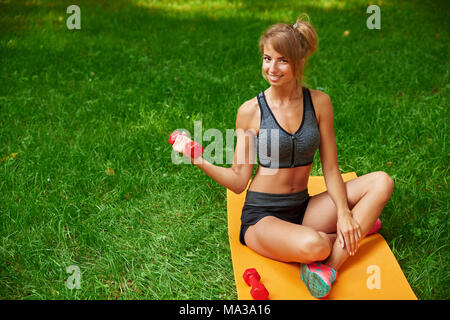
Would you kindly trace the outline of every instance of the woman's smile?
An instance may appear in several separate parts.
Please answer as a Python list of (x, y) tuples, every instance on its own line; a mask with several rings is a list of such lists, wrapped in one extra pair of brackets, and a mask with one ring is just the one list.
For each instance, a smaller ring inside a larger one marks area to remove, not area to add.
[(275, 82), (279, 80), (282, 76), (283, 75), (278, 76), (274, 75), (269, 75), (269, 78), (270, 80)]

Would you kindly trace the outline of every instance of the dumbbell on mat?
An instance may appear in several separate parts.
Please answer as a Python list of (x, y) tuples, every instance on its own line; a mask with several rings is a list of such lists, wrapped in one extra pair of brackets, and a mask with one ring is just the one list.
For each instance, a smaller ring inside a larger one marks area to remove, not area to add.
[[(199, 144), (194, 141), (192, 141), (186, 145), (185, 153), (190, 155), (194, 159), (202, 155), (203, 151), (203, 147)], [(170, 135), (168, 140), (170, 144), (174, 144), (177, 137), (177, 136), (181, 134), (177, 131), (173, 131)]]
[(252, 288), (250, 292), (254, 300), (267, 300), (269, 295), (269, 293), (265, 287), (260, 281), (260, 276), (256, 270), (255, 268), (250, 268), (244, 271), (243, 277), (248, 286), (251, 286)]

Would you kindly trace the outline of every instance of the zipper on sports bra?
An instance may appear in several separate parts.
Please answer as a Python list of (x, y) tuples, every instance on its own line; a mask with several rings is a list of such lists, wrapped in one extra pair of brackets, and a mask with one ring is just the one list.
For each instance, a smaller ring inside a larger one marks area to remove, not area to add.
[(295, 136), (292, 135), (291, 138), (292, 147), (291, 152), (291, 163), (290, 167), (293, 168), (294, 166), (294, 158), (295, 146), (294, 139), (295, 141)]

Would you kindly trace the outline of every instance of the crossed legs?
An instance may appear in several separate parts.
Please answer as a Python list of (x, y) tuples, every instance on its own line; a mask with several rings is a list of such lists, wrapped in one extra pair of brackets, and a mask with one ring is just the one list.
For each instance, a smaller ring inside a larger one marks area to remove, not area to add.
[[(296, 262), (308, 264), (314, 261), (322, 261), (336, 270), (340, 268), (349, 256), (346, 248), (341, 248), (336, 238), (337, 212), (333, 201), (327, 191), (311, 197), (306, 210), (302, 225), (293, 224), (271, 216), (265, 217), (253, 226), (249, 227), (245, 235), (245, 241), (248, 247), (262, 255), (275, 260), (287, 262)], [(363, 238), (376, 221), (393, 192), (394, 185), (393, 181), (385, 172), (377, 171), (362, 176), (345, 183), (349, 207), (360, 226)]]

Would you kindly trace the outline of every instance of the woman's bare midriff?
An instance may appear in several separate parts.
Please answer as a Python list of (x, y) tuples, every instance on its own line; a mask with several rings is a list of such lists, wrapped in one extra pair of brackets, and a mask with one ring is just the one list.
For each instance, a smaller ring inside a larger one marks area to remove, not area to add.
[(248, 190), (253, 191), (266, 193), (283, 194), (293, 193), (302, 191), (307, 188), (308, 180), (312, 165), (311, 163), (310, 165), (293, 168), (288, 168), (272, 169), (259, 166), (251, 183)]

